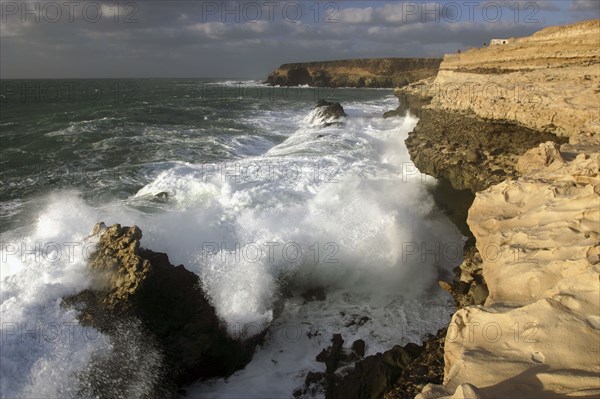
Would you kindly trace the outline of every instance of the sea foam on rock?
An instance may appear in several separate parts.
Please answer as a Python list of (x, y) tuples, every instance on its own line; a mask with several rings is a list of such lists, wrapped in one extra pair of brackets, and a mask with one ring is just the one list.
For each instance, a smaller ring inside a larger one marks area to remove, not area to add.
[[(166, 395), (164, 387), (170, 387), (172, 391), (199, 378), (226, 376), (243, 367), (251, 360), (255, 344), (261, 339), (260, 335), (244, 340), (229, 337), (227, 330), (206, 298), (201, 282), (197, 275), (185, 269), (183, 265), (172, 266), (166, 254), (151, 251), (140, 246), (142, 232), (137, 226), (127, 227), (116, 224), (107, 228), (102, 223), (95, 226), (92, 234), (100, 236), (97, 248), (90, 256), (89, 264), (96, 279), (95, 288), (64, 298), (63, 306), (74, 306), (80, 310), (79, 321), (85, 325), (91, 325), (111, 337), (116, 348), (139, 344), (135, 342), (119, 342), (130, 336), (121, 332), (123, 326), (138, 324), (143, 333), (140, 339), (155, 342), (162, 363), (160, 375), (155, 376), (155, 397)], [(107, 388), (98, 383), (92, 390), (94, 394), (105, 395)], [(126, 375), (126, 370), (111, 370), (117, 375)], [(115, 367), (119, 367), (120, 362), (111, 362)], [(129, 384), (125, 379), (122, 384)]]
[(318, 101), (318, 102), (315, 108), (306, 119), (308, 123), (313, 126), (322, 126), (326, 127), (337, 123), (341, 123), (342, 121), (347, 115), (339, 102), (332, 102), (322, 99)]

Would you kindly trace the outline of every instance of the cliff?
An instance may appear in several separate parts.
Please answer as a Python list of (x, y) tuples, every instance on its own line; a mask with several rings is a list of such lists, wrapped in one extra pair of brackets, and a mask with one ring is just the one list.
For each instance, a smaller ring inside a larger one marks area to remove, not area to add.
[(290, 86), (308, 85), (318, 87), (356, 87), (385, 88), (401, 87), (413, 82), (436, 75), (439, 66), (442, 60), (433, 58), (382, 58), (378, 59), (360, 59), (314, 62), (283, 64), (267, 78), (266, 83), (273, 85)]
[(420, 94), (433, 100), (433, 108), (461, 112), (468, 111), (481, 118), (514, 122), (524, 127), (565, 137), (580, 135), (599, 135), (600, 123), (598, 119), (598, 109), (600, 98), (600, 20), (594, 20), (563, 27), (554, 27), (543, 29), (530, 37), (511, 39), (508, 44), (475, 49), (458, 54), (446, 55), (433, 84), (413, 88)]
[[(561, 27), (547, 28), (527, 38), (511, 39), (508, 43), (446, 56), (435, 79), (415, 83), (397, 91), (402, 110), (409, 109), (420, 116), (418, 126), (409, 136), (407, 146), (418, 168), (437, 177), (448, 179), (455, 188), (471, 190), (477, 194), (468, 214), (467, 222), (476, 243), (458, 272), (457, 281), (440, 283), (456, 296), (459, 307), (445, 333), (443, 384), (426, 386), (419, 398), (477, 398), (518, 396), (523, 398), (598, 397), (600, 308), (600, 159), (598, 153), (600, 146), (600, 19)], [(475, 301), (462, 300), (476, 276), (481, 276), (488, 290)], [(403, 397), (399, 392), (393, 391), (385, 397)]]

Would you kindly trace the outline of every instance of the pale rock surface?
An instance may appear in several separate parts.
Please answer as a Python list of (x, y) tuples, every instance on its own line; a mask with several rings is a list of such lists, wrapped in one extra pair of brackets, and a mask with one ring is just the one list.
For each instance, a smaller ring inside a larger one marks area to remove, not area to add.
[(440, 399), (482, 399), (479, 393), (478, 389), (470, 384), (463, 384), (459, 386), (453, 394), (449, 392), (442, 387), (431, 384), (428, 384), (423, 390), (421, 394), (417, 395), (415, 399), (431, 399), (435, 398)]
[(426, 87), (428, 97), (433, 97), (432, 107), (460, 111), (468, 110), (483, 118), (512, 121), (536, 130), (550, 132), (561, 136), (600, 135), (600, 20), (592, 20), (567, 26), (546, 28), (528, 37), (512, 39), (509, 44), (472, 49), (461, 53), (446, 55), (434, 83)]
[(530, 172), (517, 180), (500, 183), (478, 194), (469, 212), (468, 223), (477, 241), (477, 247), (483, 259), (483, 273), (489, 289), (489, 295), (484, 306), (462, 308), (454, 314), (449, 327), (445, 344), (445, 387), (430, 387), (421, 398), (454, 397), (442, 392), (454, 392), (461, 397), (458, 391), (466, 383), (476, 386), (483, 398), (508, 397), (517, 393), (523, 398), (555, 398), (559, 395), (593, 397), (600, 395), (600, 199), (598, 192), (600, 185), (600, 155), (596, 150), (600, 142), (588, 139), (572, 140), (558, 151), (554, 143), (544, 143), (526, 153), (519, 162), (528, 166)]
[(490, 293), (483, 306), (466, 306), (456, 312), (448, 328), (444, 350), (444, 385), (428, 385), (418, 398), (497, 398), (510, 397), (544, 399), (571, 397), (600, 397), (600, 52), (600, 19), (564, 26), (547, 28), (529, 37), (510, 40), (509, 44), (477, 49), (446, 56), (434, 81), (414, 83), (400, 92), (414, 103), (422, 104), (423, 111), (474, 115), (487, 120), (508, 121), (542, 132), (548, 132), (568, 138), (568, 144), (543, 143), (524, 153), (516, 162), (518, 178), (508, 179), (477, 193), (467, 220), (482, 259), (481, 268)]

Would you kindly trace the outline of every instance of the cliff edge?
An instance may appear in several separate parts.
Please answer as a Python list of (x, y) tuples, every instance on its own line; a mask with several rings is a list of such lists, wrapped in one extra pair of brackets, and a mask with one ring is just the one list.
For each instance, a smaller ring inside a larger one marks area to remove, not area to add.
[(267, 78), (266, 83), (273, 85), (286, 86), (297, 86), (306, 85), (316, 87), (353, 87), (386, 88), (401, 87), (413, 82), (429, 77), (435, 76), (442, 60), (434, 58), (379, 58), (377, 59), (357, 59), (286, 64), (282, 65)]
[[(416, 83), (397, 91), (402, 106), (418, 113), (421, 120), (406, 142), (413, 160), (422, 171), (447, 180), (456, 188), (468, 188), (477, 194), (466, 220), (475, 240), (478, 273), (484, 278), (489, 293), (483, 303), (463, 306), (454, 315), (447, 331), (444, 344), (444, 384), (426, 386), (418, 398), (484, 398), (518, 396), (523, 398), (596, 397), (600, 394), (600, 339), (600, 169), (600, 19), (566, 26), (547, 28), (527, 38), (508, 39), (507, 43), (446, 56), (435, 79)], [(457, 282), (441, 284), (451, 291), (457, 289)]]
[(460, 54), (450, 54), (445, 56), (433, 84), (420, 86), (415, 89), (419, 94), (431, 99), (433, 108), (461, 112), (468, 111), (481, 118), (512, 122), (528, 128), (565, 137), (581, 135), (599, 135), (600, 123), (598, 116), (600, 100), (600, 20), (591, 20), (567, 26), (546, 28), (529, 37), (509, 39), (507, 43), (469, 50)]

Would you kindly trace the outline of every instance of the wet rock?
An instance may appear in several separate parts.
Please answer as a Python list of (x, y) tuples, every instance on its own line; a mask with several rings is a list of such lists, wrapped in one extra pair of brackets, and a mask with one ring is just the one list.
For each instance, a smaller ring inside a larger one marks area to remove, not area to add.
[[(414, 358), (403, 368), (400, 375), (394, 383), (386, 392), (383, 396), (386, 399), (413, 399), (422, 389), (426, 384), (439, 384), (443, 381), (444, 375), (444, 345), (447, 329), (442, 329), (434, 336), (430, 336), (422, 345), (411, 349)], [(420, 352), (416, 353), (417, 347)]]
[(347, 115), (339, 102), (330, 102), (326, 100), (322, 99), (318, 101), (316, 108), (323, 108), (323, 114), (328, 117), (339, 118)]
[(167, 192), (161, 192), (155, 195), (154, 194), (153, 200), (156, 202), (164, 203), (168, 202), (169, 197), (169, 193)]
[(343, 376), (335, 380), (333, 386), (328, 385), (327, 389), (328, 397), (335, 398), (379, 398), (387, 391), (392, 388), (402, 374), (403, 370), (411, 364), (421, 351), (421, 348), (411, 343), (408, 347), (395, 346), (391, 350), (371, 356), (365, 358), (355, 364), (353, 369)]
[(305, 380), (305, 384), (308, 388), (311, 384), (319, 384), (323, 381), (325, 377), (325, 373), (319, 372), (309, 372), (306, 377)]
[(354, 341), (351, 348), (358, 356), (363, 357), (365, 353), (365, 341), (361, 339)]
[(347, 116), (343, 108), (339, 102), (330, 102), (326, 100), (320, 99), (317, 104), (311, 118), (310, 123), (314, 125), (318, 125), (327, 127), (336, 124), (341, 123), (343, 118)]
[(385, 119), (393, 117), (403, 116), (403, 113), (398, 109), (394, 109), (396, 110), (391, 110), (386, 112), (383, 114), (383, 118)]
[(118, 326), (139, 321), (147, 339), (156, 342), (162, 357), (162, 369), (167, 371), (157, 385), (179, 387), (201, 378), (230, 375), (250, 361), (255, 345), (261, 339), (260, 335), (244, 341), (231, 338), (207, 299), (197, 275), (185, 269), (183, 265), (172, 266), (166, 254), (145, 249), (140, 246), (142, 231), (137, 227), (123, 227), (117, 224), (107, 228), (104, 224), (97, 224), (93, 230), (99, 240), (95, 252), (90, 256), (89, 265), (96, 279), (95, 287), (63, 299), (63, 306), (75, 307), (80, 310), (79, 319), (82, 324), (92, 326), (111, 337), (116, 346), (129, 344), (120, 342), (121, 336), (118, 332)]
[[(427, 346), (420, 346), (411, 343), (403, 347), (395, 345), (391, 350), (364, 358), (365, 348), (365, 343), (362, 339), (354, 341), (350, 352), (343, 348), (343, 339), (340, 334), (335, 334), (332, 338), (332, 345), (324, 350), (317, 356), (317, 360), (326, 364), (325, 374), (314, 372), (309, 373), (306, 378), (304, 391), (308, 391), (311, 384), (318, 384), (325, 387), (326, 398), (378, 398), (394, 387), (404, 370), (409, 368), (412, 363), (422, 355)], [(428, 379), (434, 382), (439, 380), (437, 373), (435, 378)], [(440, 369), (443, 376), (443, 362)], [(438, 356), (442, 356), (441, 351)]]

